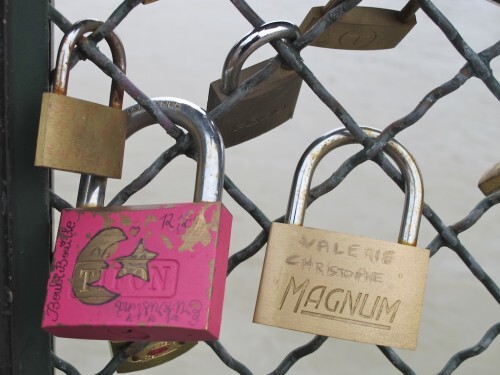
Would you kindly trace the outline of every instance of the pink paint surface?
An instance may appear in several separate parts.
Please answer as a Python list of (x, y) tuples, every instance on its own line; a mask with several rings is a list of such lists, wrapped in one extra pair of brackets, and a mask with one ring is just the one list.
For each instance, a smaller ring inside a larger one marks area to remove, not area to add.
[(90, 339), (123, 340), (131, 341), (154, 340), (197, 341), (218, 339), (221, 321), (232, 217), (221, 203), (188, 203), (174, 205), (66, 210), (62, 213), (48, 285), (42, 325), (45, 330), (57, 336)]

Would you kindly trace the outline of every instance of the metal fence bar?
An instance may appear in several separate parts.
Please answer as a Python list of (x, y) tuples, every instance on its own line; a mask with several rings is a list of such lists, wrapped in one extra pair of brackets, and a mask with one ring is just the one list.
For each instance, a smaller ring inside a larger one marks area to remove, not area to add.
[(215, 353), (223, 363), (227, 366), (240, 374), (245, 375), (251, 375), (252, 373), (245, 365), (238, 361), (233, 357), (229, 353), (218, 340), (217, 341), (207, 342), (206, 343)]
[(328, 337), (316, 335), (313, 339), (306, 344), (294, 350), (287, 355), (276, 369), (269, 374), (271, 375), (280, 375), (284, 374), (300, 359), (314, 352), (319, 349), (328, 338)]
[(50, 261), (51, 235), (50, 208), (46, 197), (50, 184), (50, 172), (33, 166), (40, 105), (42, 92), (47, 90), (50, 59), (50, 32), (47, 20), (47, 0), (1, 1), (0, 12), (2, 22), (0, 34), (0, 63), (2, 78), (2, 90), (0, 94), (0, 374), (52, 374), (52, 365), (50, 361), (51, 337), (40, 328), (41, 310), (32, 306), (42, 306)]
[[(367, 137), (353, 118), (333, 95), (319, 81), (300, 56), (300, 51), (304, 48), (329, 25), (335, 22), (345, 13), (359, 4), (362, 0), (346, 0), (334, 7), (324, 15), (317, 24), (293, 43), (278, 41), (272, 43), (279, 55), (256, 74), (245, 81), (223, 102), (208, 115), (215, 120), (229, 110), (275, 71), (284, 62), (298, 73), (322, 102), (331, 110), (364, 148), (349, 158), (325, 181), (311, 189), (308, 204), (334, 189), (355, 167), (368, 160), (374, 160), (403, 191), (404, 186), (401, 174), (386, 158), (382, 152), (385, 145), (390, 139), (419, 121), (437, 101), (459, 89), (472, 77), (478, 77), (496, 98), (500, 100), (500, 85), (491, 71), (490, 62), (500, 54), (500, 41), (479, 53), (473, 51), (454, 27), (430, 0), (418, 0), (418, 4), (429, 18), (437, 25), (466, 62), (454, 77), (427, 93), (411, 112), (388, 125), (377, 139), (373, 140)], [(177, 141), (176, 145), (165, 151), (138, 177), (114, 197), (109, 205), (120, 205), (145, 186), (160, 172), (162, 168), (179, 155), (186, 154), (193, 157), (190, 137), (184, 136), (152, 101), (141, 91), (105, 56), (98, 51), (95, 44), (113, 30), (140, 1), (136, 0), (126, 0), (115, 10), (107, 21), (93, 34), (79, 43), (82, 55), (87, 57), (117, 82), (163, 126)], [(474, 277), (478, 279), (496, 300), (500, 303), (500, 291), (497, 284), (482, 268), (465, 246), (459, 240), (458, 235), (477, 223), (485, 212), (500, 201), (500, 192), (485, 197), (465, 218), (448, 227), (428, 204), (424, 206), (423, 215), (438, 233), (428, 246), (433, 256), (443, 246), (449, 247), (459, 256)], [(272, 222), (229, 177), (225, 176), (224, 189), (263, 229), (247, 246), (231, 256), (229, 260), (228, 275), (240, 264), (261, 250), (267, 241), (267, 233)], [(486, 350), (500, 332), (500, 322), (488, 330), (477, 345), (454, 354), (439, 374), (450, 374), (467, 359)], [(271, 374), (284, 374), (300, 359), (320, 348), (327, 338), (322, 336), (316, 336), (311, 341), (289, 353)], [(251, 374), (250, 370), (230, 354), (219, 341), (206, 342), (225, 365), (241, 374)], [(243, 0), (230, 0), (236, 9), (255, 27), (263, 24), (264, 20)], [(379, 347), (383, 354), (394, 367), (406, 375), (416, 373), (397, 354), (392, 348)], [(49, 10), (50, 18), (66, 32), (72, 25), (52, 6)], [(121, 351), (99, 374), (113, 373), (126, 354)], [(54, 355), (54, 365), (68, 373), (79, 372)], [(51, 203), (57, 209), (71, 206), (52, 192)], [(283, 216), (273, 221), (283, 222)]]
[(491, 327), (477, 344), (472, 347), (463, 350), (453, 355), (445, 366), (437, 375), (446, 375), (450, 374), (461, 365), (464, 361), (480, 354), (487, 349), (500, 332), (500, 322)]
[[(451, 228), (446, 226), (442, 220), (437, 215), (428, 205), (424, 205), (424, 215), (434, 227), (438, 231), (439, 235), (442, 240), (442, 246), (444, 244), (457, 254), (469, 269), (474, 276), (480, 281), (498, 302), (500, 302), (500, 290), (498, 286), (494, 281), (482, 268), (470, 253), (460, 242), (457, 236)], [(436, 250), (431, 254), (435, 254)], [(430, 243), (433, 244), (434, 240)]]
[(422, 9), (428, 16), (443, 32), (449, 40), (450, 42), (467, 61), (471, 66), (476, 76), (482, 80), (496, 98), (500, 101), (500, 85), (493, 75), (490, 66), (478, 55), (470, 47), (463, 39), (451, 23), (430, 0), (418, 0), (419, 3)]
[(415, 375), (415, 372), (403, 361), (401, 359), (395, 352), (394, 350), (388, 347), (379, 346), (379, 348), (384, 355), (389, 361), (395, 367), (402, 373), (406, 375)]

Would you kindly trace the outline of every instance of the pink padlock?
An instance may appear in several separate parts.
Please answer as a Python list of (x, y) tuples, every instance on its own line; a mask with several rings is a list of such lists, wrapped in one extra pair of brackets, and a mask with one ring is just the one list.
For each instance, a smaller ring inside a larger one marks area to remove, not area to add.
[[(81, 208), (62, 210), (44, 310), (42, 327), (56, 336), (89, 339), (101, 339), (123, 341), (207, 341), (219, 339), (232, 217), (221, 201), (224, 172), (224, 147), (218, 130), (207, 117), (204, 110), (186, 101), (169, 98), (162, 98), (162, 109), (171, 120), (188, 130), (197, 145), (198, 161), (194, 203), (183, 203), (145, 206)], [(152, 121), (138, 104), (128, 110), (130, 116)]]

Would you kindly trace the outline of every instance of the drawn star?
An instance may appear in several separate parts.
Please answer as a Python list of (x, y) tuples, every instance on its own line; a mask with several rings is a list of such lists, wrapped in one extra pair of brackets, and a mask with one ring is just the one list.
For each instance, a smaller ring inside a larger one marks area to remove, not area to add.
[(118, 277), (122, 277), (129, 274), (136, 277), (140, 278), (145, 281), (149, 281), (149, 272), (148, 265), (149, 261), (155, 258), (158, 254), (150, 251), (144, 247), (142, 238), (138, 244), (133, 253), (128, 256), (116, 259), (122, 264), (122, 268), (117, 276)]

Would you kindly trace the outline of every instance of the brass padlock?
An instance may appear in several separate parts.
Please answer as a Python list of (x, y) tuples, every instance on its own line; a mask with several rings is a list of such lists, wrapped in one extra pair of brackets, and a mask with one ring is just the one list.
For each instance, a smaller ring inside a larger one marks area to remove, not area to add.
[[(221, 117), (214, 120), (222, 135), (225, 147), (230, 147), (254, 138), (282, 124), (292, 118), (302, 83), (301, 77), (293, 70), (281, 67)], [(271, 41), (279, 39), (294, 40), (300, 36), (297, 26), (287, 22), (280, 21), (265, 24), (255, 29), (240, 40), (230, 51), (225, 61), (222, 73), (222, 79), (210, 83), (207, 111), (211, 111), (223, 101), (236, 89), (239, 84), (262, 69), (271, 60), (267, 60), (240, 71), (245, 61), (253, 51)]]
[[(337, 49), (358, 50), (377, 50), (394, 48), (410, 31), (416, 24), (415, 12), (419, 9), (418, 0), (410, 0), (401, 11), (379, 8), (358, 6), (352, 9), (326, 28), (323, 33), (310, 44), (312, 46)], [(335, 6), (343, 2), (345, 0), (332, 0), (323, 7), (315, 7), (311, 9), (300, 26), (302, 34), (310, 29), (320, 18)]]
[[(117, 368), (117, 373), (124, 373), (143, 370), (160, 365), (177, 357), (185, 353), (194, 347), (198, 342), (173, 342), (168, 341), (164, 342), (150, 342), (144, 349), (129, 357)], [(123, 347), (129, 344), (129, 342), (121, 342), (111, 341), (110, 343), (113, 356), (117, 354)]]
[(496, 163), (496, 164), (486, 171), (480, 178), (478, 182), (478, 186), (485, 196), (489, 195), (499, 190), (500, 190), (500, 163)]
[[(399, 167), (405, 179), (405, 209), (399, 235), (398, 244), (363, 237), (317, 229), (302, 226), (313, 172), (321, 159), (332, 149), (356, 142), (347, 130), (343, 129), (328, 133), (311, 144), (302, 157), (295, 172), (284, 224), (272, 222), (262, 273), (253, 322), (316, 334), (363, 342), (415, 350), (416, 345), (428, 265), (429, 250), (415, 248), (417, 240), (423, 204), (423, 187), (419, 170), (413, 158), (403, 146), (394, 140), (389, 141), (384, 150)], [(362, 128), (369, 137), (374, 138), (381, 132), (368, 128)]]
[[(35, 165), (67, 171), (114, 178), (121, 178), (124, 151), (126, 127), (126, 115), (121, 111), (124, 91), (114, 80), (112, 83), (109, 106), (99, 104), (66, 96), (69, 76), (71, 58), (75, 51), (76, 44), (86, 33), (96, 30), (103, 22), (91, 20), (86, 20), (78, 23), (63, 37), (59, 49), (52, 93), (43, 93), (35, 161)], [(126, 62), (124, 48), (118, 37), (112, 32), (106, 38), (112, 53), (114, 62), (124, 73), (126, 69)]]

